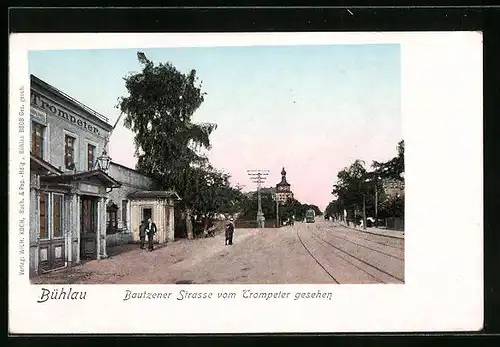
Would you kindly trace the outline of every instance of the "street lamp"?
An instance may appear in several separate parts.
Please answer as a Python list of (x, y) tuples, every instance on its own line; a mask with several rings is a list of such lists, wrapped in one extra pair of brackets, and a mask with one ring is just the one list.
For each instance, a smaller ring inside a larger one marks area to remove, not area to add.
[(99, 157), (98, 156), (96, 161), (99, 169), (105, 172), (107, 172), (109, 168), (111, 160), (111, 158), (107, 153), (106, 147), (110, 138), (106, 137), (102, 152), (102, 153)]

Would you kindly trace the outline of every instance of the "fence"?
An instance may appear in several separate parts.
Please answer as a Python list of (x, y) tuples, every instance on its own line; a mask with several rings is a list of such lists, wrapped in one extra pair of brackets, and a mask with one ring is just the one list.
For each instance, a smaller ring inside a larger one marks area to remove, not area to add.
[(106, 246), (108, 247), (112, 247), (121, 245), (126, 244), (132, 242), (132, 233), (128, 233), (118, 232), (120, 233), (109, 234), (111, 235), (106, 235)]
[(385, 222), (386, 224), (386, 228), (392, 230), (404, 231), (404, 219), (402, 218), (394, 218), (390, 217), (392, 218), (386, 218)]
[[(235, 225), (236, 228), (258, 228), (257, 221), (255, 220), (236, 220)], [(276, 219), (266, 219), (265, 222), (265, 228), (275, 228)]]

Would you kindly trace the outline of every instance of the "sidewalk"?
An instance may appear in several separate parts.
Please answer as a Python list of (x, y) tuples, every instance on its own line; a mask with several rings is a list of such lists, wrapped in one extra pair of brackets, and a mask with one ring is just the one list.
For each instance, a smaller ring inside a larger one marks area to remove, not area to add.
[(378, 228), (373, 227), (364, 229), (362, 227), (358, 227), (354, 228), (352, 224), (348, 227), (346, 223), (334, 221), (334, 223), (336, 223), (345, 227), (361, 232), (363, 232), (371, 234), (384, 236), (402, 239), (404, 239), (404, 231), (391, 230)]

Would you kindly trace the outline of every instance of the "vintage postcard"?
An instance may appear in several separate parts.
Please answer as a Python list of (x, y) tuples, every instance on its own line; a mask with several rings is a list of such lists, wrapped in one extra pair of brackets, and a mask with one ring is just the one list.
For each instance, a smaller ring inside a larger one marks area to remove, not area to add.
[(9, 131), (9, 332), (13, 333), (214, 333), (474, 331), (483, 327), (482, 175), (482, 34), (477, 32), (412, 33), (70, 34), (14, 34), (10, 36)]

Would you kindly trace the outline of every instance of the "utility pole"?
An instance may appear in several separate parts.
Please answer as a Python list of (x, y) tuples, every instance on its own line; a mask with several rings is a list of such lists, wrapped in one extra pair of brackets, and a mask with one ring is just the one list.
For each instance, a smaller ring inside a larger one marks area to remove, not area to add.
[(366, 201), (365, 194), (363, 194), (363, 229), (366, 230), (366, 225), (367, 221), (366, 214)]
[(276, 221), (278, 229), (280, 227), (279, 212), (279, 202), (277, 197), (276, 200)]
[(264, 183), (269, 173), (269, 170), (264, 170), (258, 169), (260, 170), (247, 170), (247, 173), (253, 182), (257, 184), (258, 203), (257, 220), (257, 224), (259, 228), (264, 228), (264, 223), (265, 219), (262, 211), (261, 198), (261, 187), (262, 183)]

